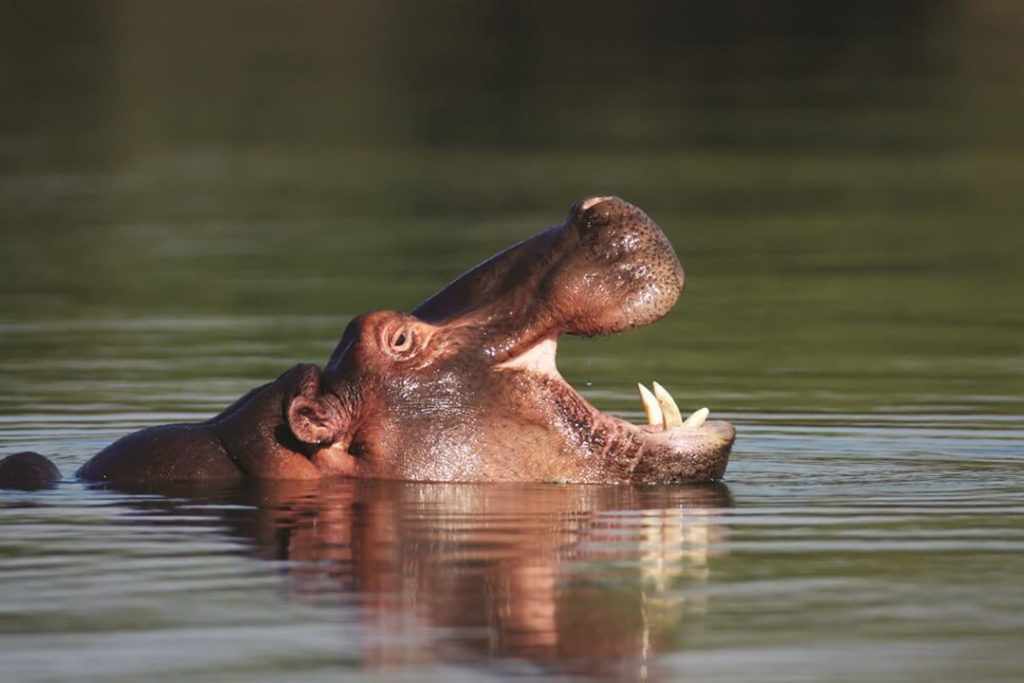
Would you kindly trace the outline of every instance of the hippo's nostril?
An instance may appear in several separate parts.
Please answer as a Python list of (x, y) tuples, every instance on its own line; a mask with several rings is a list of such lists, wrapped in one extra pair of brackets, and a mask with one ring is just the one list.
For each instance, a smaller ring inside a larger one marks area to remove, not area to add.
[(585, 211), (599, 203), (615, 198), (611, 196), (595, 196), (584, 199), (579, 203), (580, 211)]

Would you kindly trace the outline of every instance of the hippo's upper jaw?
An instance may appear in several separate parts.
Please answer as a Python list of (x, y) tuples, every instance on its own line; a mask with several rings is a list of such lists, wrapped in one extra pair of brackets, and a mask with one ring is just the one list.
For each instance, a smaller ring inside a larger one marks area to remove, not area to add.
[(385, 311), (362, 315), (352, 321), (326, 367), (317, 391), (295, 397), (287, 416), (295, 437), (312, 446), (311, 460), (324, 470), (354, 475), (422, 480), (612, 482), (705, 482), (722, 478), (735, 435), (731, 424), (707, 421), (701, 411), (683, 421), (666, 392), (646, 404), (653, 425), (637, 426), (596, 410), (561, 377), (554, 362), (559, 334), (608, 335), (652, 323), (671, 310), (684, 286), (683, 269), (663, 232), (643, 211), (615, 197), (594, 197), (575, 204), (564, 223), (525, 240), (475, 267), (408, 314)]

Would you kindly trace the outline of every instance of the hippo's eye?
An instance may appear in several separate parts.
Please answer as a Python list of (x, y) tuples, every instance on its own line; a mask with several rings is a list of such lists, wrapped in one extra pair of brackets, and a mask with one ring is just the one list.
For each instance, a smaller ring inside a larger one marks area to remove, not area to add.
[(414, 342), (414, 336), (412, 330), (404, 328), (398, 328), (389, 335), (388, 344), (391, 352), (398, 355), (405, 355), (412, 349)]

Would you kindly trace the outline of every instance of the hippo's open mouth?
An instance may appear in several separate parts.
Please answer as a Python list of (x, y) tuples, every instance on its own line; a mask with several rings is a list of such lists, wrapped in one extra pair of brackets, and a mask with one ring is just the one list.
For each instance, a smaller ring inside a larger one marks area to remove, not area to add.
[(669, 481), (703, 482), (718, 481), (724, 474), (735, 435), (735, 427), (724, 421), (707, 421), (711, 411), (706, 407), (697, 409), (684, 419), (673, 397), (660, 383), (652, 382), (653, 392), (642, 384), (637, 384), (641, 404), (648, 424), (637, 425), (596, 408), (563, 378), (557, 367), (556, 359), (558, 334), (552, 333), (515, 356), (494, 367), (499, 370), (515, 371), (529, 375), (533, 383), (545, 385), (547, 394), (557, 407), (557, 413), (565, 417), (565, 426), (576, 433), (575, 446), (586, 448), (605, 473), (610, 463), (615, 463), (623, 478), (634, 483), (663, 483)]

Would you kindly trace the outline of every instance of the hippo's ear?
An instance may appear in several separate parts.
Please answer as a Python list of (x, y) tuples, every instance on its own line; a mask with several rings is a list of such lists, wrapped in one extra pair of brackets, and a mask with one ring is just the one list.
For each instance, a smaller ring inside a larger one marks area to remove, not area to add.
[(310, 397), (301, 394), (294, 397), (290, 402), (287, 413), (288, 424), (293, 434), (301, 441), (308, 444), (321, 444), (335, 441), (341, 429), (341, 419), (335, 407), (319, 397)]

